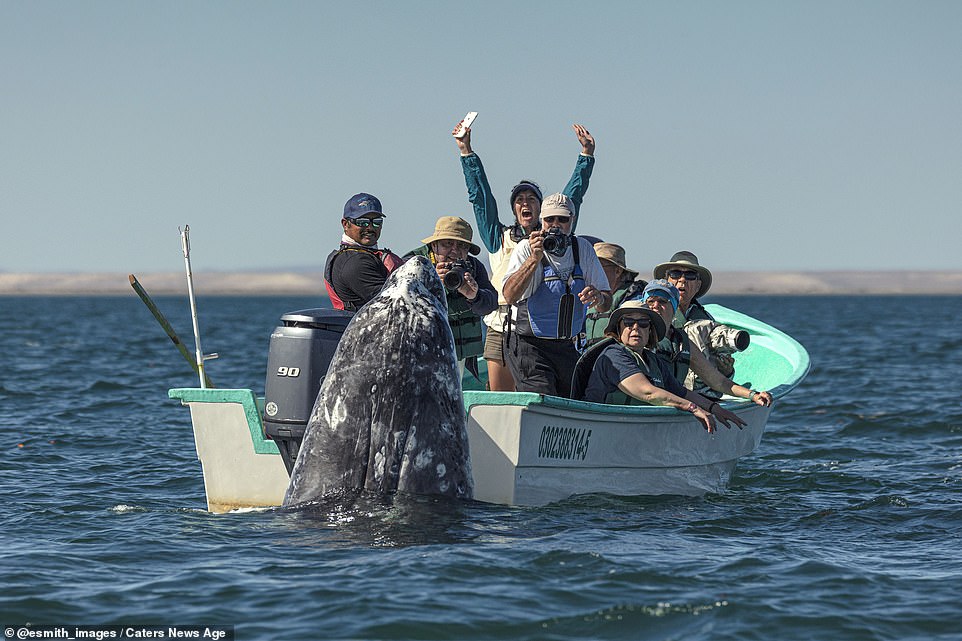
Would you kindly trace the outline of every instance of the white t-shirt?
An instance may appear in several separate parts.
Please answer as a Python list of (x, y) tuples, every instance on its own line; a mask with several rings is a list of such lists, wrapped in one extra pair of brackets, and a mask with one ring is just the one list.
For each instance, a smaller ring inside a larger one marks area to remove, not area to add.
[[(576, 236), (579, 246), (579, 261), (584, 277), (586, 286), (591, 285), (600, 290), (610, 290), (607, 277), (596, 255), (591, 243), (586, 239)], [(518, 245), (512, 254), (501, 286), (513, 274), (518, 271), (523, 263), (532, 255), (529, 240), (524, 238)], [(564, 255), (560, 257), (545, 253), (549, 263), (562, 278), (570, 279), (574, 266), (573, 250), (569, 247)], [(533, 295), (542, 282), (543, 278), (543, 269), (538, 267), (519, 300), (525, 300)]]

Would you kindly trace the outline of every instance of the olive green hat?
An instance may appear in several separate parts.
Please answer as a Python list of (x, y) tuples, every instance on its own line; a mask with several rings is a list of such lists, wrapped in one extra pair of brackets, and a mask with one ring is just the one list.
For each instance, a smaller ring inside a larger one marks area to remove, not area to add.
[(694, 298), (698, 298), (707, 293), (710, 288), (712, 281), (712, 274), (708, 269), (700, 265), (697, 257), (694, 253), (687, 251), (679, 251), (674, 254), (669, 261), (657, 265), (653, 270), (654, 278), (658, 279), (667, 278), (666, 274), (668, 270), (674, 267), (693, 270), (698, 272), (701, 283), (698, 293)]

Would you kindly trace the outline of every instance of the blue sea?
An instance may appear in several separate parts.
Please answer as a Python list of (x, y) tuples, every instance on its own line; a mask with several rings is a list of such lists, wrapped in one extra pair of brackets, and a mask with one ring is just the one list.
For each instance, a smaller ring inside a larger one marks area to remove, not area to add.
[[(197, 386), (197, 378), (138, 297), (0, 297), (0, 404), (3, 440), (0, 461), (0, 622), (8, 635), (27, 625), (231, 626), (243, 640), (384, 639), (922, 640), (962, 638), (962, 297), (715, 297), (710, 299), (774, 324), (807, 346), (814, 369), (802, 385), (777, 403), (759, 449), (741, 461), (729, 491), (699, 498), (579, 496), (540, 508), (518, 508), (420, 497), (374, 500), (325, 515), (270, 510), (214, 515), (207, 513), (200, 465), (195, 456), (188, 409), (166, 396), (168, 388)], [(284, 312), (319, 306), (318, 298), (200, 297), (198, 306), (204, 351), (220, 354), (207, 367), (214, 386), (263, 390), (270, 333)], [(158, 305), (193, 353), (190, 309), (185, 298), (157, 298)]]

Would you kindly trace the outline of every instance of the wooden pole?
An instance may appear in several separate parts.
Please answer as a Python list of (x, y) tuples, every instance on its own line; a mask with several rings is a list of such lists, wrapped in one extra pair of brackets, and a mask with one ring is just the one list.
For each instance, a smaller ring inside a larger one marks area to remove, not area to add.
[[(132, 287), (164, 330), (175, 346), (184, 358), (191, 366), (195, 373), (200, 375), (200, 371), (194, 358), (189, 352), (185, 345), (181, 341), (167, 320), (138, 281), (134, 275), (130, 273), (129, 281)], [(212, 388), (214, 387), (211, 383), (205, 371), (203, 374), (205, 382), (204, 387)]]

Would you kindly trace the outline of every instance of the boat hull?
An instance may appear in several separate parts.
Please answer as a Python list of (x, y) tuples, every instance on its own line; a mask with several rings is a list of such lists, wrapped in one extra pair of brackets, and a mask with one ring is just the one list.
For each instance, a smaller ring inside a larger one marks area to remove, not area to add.
[[(709, 434), (693, 416), (667, 407), (602, 405), (528, 393), (502, 393), (477, 390), (478, 383), (469, 373), (464, 380), (464, 398), (476, 500), (513, 505), (541, 505), (582, 493), (608, 493), (620, 495), (696, 495), (724, 491), (733, 475), (737, 460), (758, 448), (772, 409), (737, 399), (727, 399), (722, 403), (748, 423), (743, 429), (719, 427), (715, 434)], [(280, 506), (290, 478), (275, 443), (265, 436), (260, 399), (250, 390), (183, 389), (171, 389), (168, 394), (190, 408), (198, 457), (202, 464), (209, 511), (222, 512), (244, 507)], [(807, 352), (793, 338), (757, 320), (716, 305), (707, 306), (719, 321), (751, 333), (750, 349), (735, 355), (739, 383), (771, 392), (776, 401), (795, 388), (811, 368)]]
[(733, 408), (748, 424), (742, 429), (721, 428), (711, 435), (693, 417), (673, 410), (645, 414), (638, 410), (634, 413), (606, 412), (603, 406), (524, 394), (497, 395), (467, 392), (466, 404), (470, 403), (468, 429), (477, 500), (511, 505), (541, 505), (563, 499), (575, 493), (607, 493), (621, 495), (699, 495), (726, 489), (738, 459), (759, 446), (771, 408), (742, 403)]
[(265, 437), (261, 417), (261, 399), (257, 399), (251, 391), (243, 389), (229, 390), (188, 388), (168, 391), (171, 397), (180, 399), (190, 410), (197, 455), (202, 467), (208, 511), (221, 513), (241, 508), (271, 507), (281, 505), (289, 480), (288, 473), (275, 443)]

